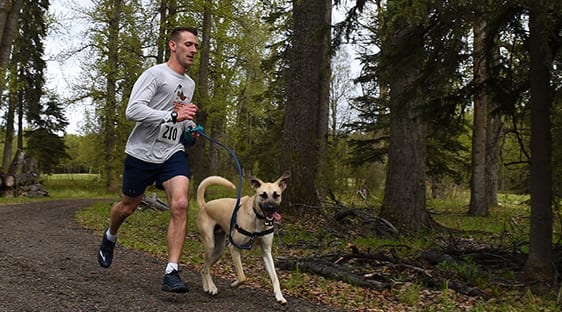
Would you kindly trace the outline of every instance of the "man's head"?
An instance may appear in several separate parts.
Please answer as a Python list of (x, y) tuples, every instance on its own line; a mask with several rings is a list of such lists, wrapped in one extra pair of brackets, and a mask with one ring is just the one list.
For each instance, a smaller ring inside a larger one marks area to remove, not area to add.
[(193, 61), (199, 45), (197, 35), (197, 31), (195, 28), (183, 26), (173, 28), (168, 45), (170, 49), (170, 60), (176, 63), (185, 69), (186, 68), (193, 64)]

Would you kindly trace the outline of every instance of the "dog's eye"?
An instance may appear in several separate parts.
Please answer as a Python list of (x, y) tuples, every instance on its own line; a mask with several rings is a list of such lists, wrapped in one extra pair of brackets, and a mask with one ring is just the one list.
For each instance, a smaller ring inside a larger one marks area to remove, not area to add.
[(276, 192), (273, 193), (273, 198), (276, 199), (278, 199), (281, 195)]
[(267, 193), (265, 192), (259, 195), (262, 199), (267, 199), (268, 197)]

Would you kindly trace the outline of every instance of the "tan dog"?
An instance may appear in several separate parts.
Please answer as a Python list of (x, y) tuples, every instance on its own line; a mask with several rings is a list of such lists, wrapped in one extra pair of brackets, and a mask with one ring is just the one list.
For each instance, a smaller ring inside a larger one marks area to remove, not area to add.
[[(247, 246), (257, 242), (262, 250), (262, 255), (265, 267), (273, 285), (274, 293), (277, 301), (282, 304), (287, 304), (286, 300), (282, 295), (271, 252), (273, 241), (273, 222), (281, 219), (277, 210), (281, 203), (281, 194), (286, 188), (286, 180), (290, 174), (285, 173), (273, 183), (266, 183), (259, 179), (254, 177), (250, 179), (251, 185), (256, 194), (252, 196), (245, 196), (241, 198), (236, 220), (236, 227), (232, 231), (232, 240), (239, 246)], [(209, 176), (200, 183), (197, 192), (197, 200), (199, 207), (199, 211), (197, 219), (197, 226), (201, 236), (204, 247), (205, 262), (201, 272), (204, 292), (214, 295), (219, 292), (211, 277), (211, 266), (217, 262), (223, 254), (229, 233), (232, 214), (236, 203), (236, 198), (219, 198), (205, 203), (205, 191), (211, 185), (219, 185), (233, 189), (237, 189), (230, 181), (219, 176)], [(231, 287), (237, 287), (246, 281), (241, 261), (240, 249), (229, 243), (231, 255), (235, 266), (236, 280), (231, 283)]]

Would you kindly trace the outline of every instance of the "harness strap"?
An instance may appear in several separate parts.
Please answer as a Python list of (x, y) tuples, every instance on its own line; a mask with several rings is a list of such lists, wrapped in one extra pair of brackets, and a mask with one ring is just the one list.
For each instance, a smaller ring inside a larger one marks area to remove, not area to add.
[(252, 238), (252, 240), (258, 237), (259, 237), (271, 234), (274, 232), (274, 228), (273, 227), (263, 231), (259, 232), (251, 232), (247, 231), (239, 226), (238, 224), (235, 224), (235, 229), (240, 233), (244, 235)]

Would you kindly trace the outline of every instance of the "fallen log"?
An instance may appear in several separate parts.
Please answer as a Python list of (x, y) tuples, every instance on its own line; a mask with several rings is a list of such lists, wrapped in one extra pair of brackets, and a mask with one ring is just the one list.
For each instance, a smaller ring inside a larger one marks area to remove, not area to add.
[(17, 188), (17, 192), (20, 196), (32, 198), (33, 197), (44, 197), (49, 195), (48, 191), (44, 189), (42, 184), (37, 183), (37, 184), (24, 185)]
[(401, 259), (383, 252), (375, 253), (364, 253), (354, 246), (350, 244), (351, 253), (339, 254), (332, 254), (320, 256), (299, 258), (278, 258), (277, 262), (280, 269), (293, 270), (315, 274), (328, 278), (343, 281), (356, 286), (377, 289), (386, 289), (397, 283), (396, 276), (401, 276), (402, 282), (410, 281), (423, 284), (433, 288), (440, 289), (448, 288), (465, 295), (487, 299), (492, 298), (489, 294), (480, 289), (453, 277), (450, 273), (441, 271), (435, 267), (442, 261), (454, 261), (451, 256), (437, 251), (423, 254), (417, 258), (411, 259)]
[(337, 280), (343, 281), (356, 286), (368, 288), (372, 288), (381, 290), (390, 288), (391, 284), (387, 282), (382, 282), (367, 278), (364, 276), (354, 273), (340, 265), (338, 265), (320, 258), (297, 258), (293, 259), (281, 258), (277, 258), (277, 265), (280, 269), (291, 270), (296, 270), (303, 272), (311, 273)]
[(16, 184), (16, 177), (13, 175), (10, 174), (2, 176), (2, 184), (4, 187), (11, 188), (15, 186)]
[(31, 185), (36, 184), (40, 182), (40, 176), (34, 173), (19, 173), (15, 175), (15, 185), (19, 187), (27, 185)]

